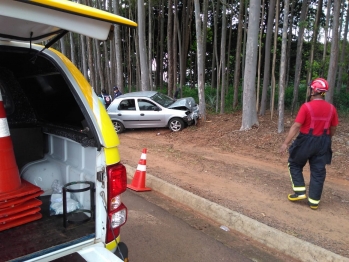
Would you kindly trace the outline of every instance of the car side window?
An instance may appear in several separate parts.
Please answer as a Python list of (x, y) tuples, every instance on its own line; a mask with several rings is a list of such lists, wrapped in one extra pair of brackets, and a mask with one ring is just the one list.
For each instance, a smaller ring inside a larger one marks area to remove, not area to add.
[(138, 105), (140, 110), (143, 111), (154, 111), (157, 107), (156, 105), (147, 100), (143, 99), (138, 99)]
[(136, 110), (135, 106), (135, 102), (134, 99), (125, 99), (121, 101), (119, 105), (118, 110), (126, 110), (133, 111), (131, 110), (135, 111)]

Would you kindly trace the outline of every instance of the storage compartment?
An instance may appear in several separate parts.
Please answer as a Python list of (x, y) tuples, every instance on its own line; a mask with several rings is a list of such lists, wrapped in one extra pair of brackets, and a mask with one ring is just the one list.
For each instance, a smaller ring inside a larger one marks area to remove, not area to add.
[[(72, 86), (67, 78), (54, 61), (42, 54), (36, 57), (35, 63), (32, 59), (38, 51), (9, 46), (0, 46), (0, 87), (16, 160), (21, 177), (27, 181), (41, 188), (44, 192), (38, 199), (42, 201), (41, 210), (42, 218), (26, 224), (1, 231), (0, 235), (1, 243), (0, 261), (7, 261), (13, 259), (21, 261), (42, 255), (95, 237), (95, 221), (91, 219), (85, 223), (70, 226), (66, 228), (63, 225), (63, 215), (50, 215), (50, 202), (52, 191), (52, 184), (56, 179), (63, 185), (77, 181), (91, 181), (95, 184), (99, 143), (94, 137), (94, 129), (88, 126), (88, 114), (82, 100)], [(90, 203), (95, 201), (94, 188), (90, 191), (76, 194), (77, 200), (81, 206), (91, 209)], [(87, 128), (93, 132), (81, 132)], [(91, 204), (94, 213), (95, 206)]]

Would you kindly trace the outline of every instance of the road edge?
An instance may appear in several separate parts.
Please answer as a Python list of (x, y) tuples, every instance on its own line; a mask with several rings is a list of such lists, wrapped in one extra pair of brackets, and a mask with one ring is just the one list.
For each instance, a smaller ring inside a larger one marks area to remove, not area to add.
[[(229, 209), (196, 195), (177, 186), (173, 185), (146, 172), (145, 179), (146, 187), (150, 187), (151, 189), (160, 193), (188, 207), (217, 222), (241, 233), (255, 240), (264, 245), (282, 252), (296, 259), (306, 262), (322, 261), (337, 262), (349, 262), (349, 258), (341, 256), (323, 248), (290, 235), (250, 218), (235, 211)], [(136, 170), (137, 169), (125, 164), (128, 179), (132, 180)]]

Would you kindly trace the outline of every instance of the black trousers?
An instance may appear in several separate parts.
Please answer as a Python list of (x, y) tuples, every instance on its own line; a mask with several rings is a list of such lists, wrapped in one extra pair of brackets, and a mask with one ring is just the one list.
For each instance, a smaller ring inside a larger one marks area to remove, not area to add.
[[(289, 149), (289, 157), (288, 161), (290, 173), (294, 191), (299, 194), (305, 193), (305, 184), (303, 174), (303, 169), (308, 160), (309, 161), (310, 171), (309, 197), (309, 201), (314, 200), (315, 202), (320, 201), (324, 183), (326, 176), (326, 164), (330, 164), (332, 159), (331, 140), (330, 135), (314, 136), (311, 134), (299, 134), (292, 144)], [(304, 191), (298, 189), (304, 189)]]

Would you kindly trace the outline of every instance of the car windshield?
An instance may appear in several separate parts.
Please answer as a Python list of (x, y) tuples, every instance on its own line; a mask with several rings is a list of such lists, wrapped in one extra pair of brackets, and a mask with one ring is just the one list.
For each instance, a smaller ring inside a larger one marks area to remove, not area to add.
[(168, 96), (161, 93), (157, 93), (151, 97), (150, 98), (154, 101), (161, 105), (162, 106), (167, 108), (168, 107), (175, 102), (175, 100), (169, 97)]

